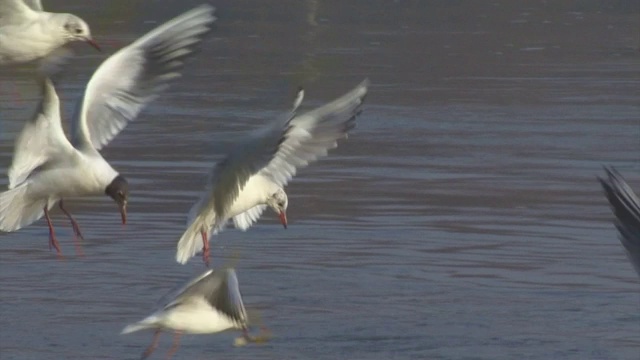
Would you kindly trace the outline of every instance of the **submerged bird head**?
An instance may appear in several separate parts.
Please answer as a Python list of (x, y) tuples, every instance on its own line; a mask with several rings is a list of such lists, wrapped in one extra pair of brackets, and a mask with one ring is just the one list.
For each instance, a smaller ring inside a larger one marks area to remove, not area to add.
[(123, 225), (126, 224), (126, 208), (129, 194), (128, 183), (124, 177), (118, 174), (114, 179), (105, 189), (105, 194), (109, 196), (116, 202), (119, 207), (121, 213), (122, 221)]
[(78, 17), (74, 15), (70, 14), (60, 14), (60, 20), (62, 28), (63, 36), (67, 42), (76, 41), (83, 41), (87, 43), (99, 51), (101, 50), (97, 43), (92, 39), (89, 26), (85, 21)]
[(282, 188), (278, 188), (278, 189), (275, 193), (271, 194), (267, 201), (267, 205), (271, 207), (278, 215), (282, 224), (286, 230), (287, 224), (286, 210), (288, 206), (288, 198), (285, 192)]

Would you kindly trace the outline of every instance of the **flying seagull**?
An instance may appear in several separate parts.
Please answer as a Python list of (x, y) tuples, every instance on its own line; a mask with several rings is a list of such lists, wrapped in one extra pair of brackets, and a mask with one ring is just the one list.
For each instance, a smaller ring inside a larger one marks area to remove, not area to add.
[(227, 153), (223, 159), (215, 164), (209, 176), (206, 189), (201, 197), (192, 207), (188, 216), (187, 228), (177, 244), (176, 261), (184, 264), (202, 248), (204, 261), (208, 266), (209, 254), (209, 236), (223, 229), (228, 220), (232, 219), (236, 227), (246, 231), (258, 219), (267, 206), (277, 213), (283, 226), (287, 227), (286, 210), (288, 206), (288, 198), (283, 188), (294, 175), (299, 167), (304, 167), (318, 158), (327, 155), (329, 149), (337, 147), (337, 140), (346, 137), (348, 132), (355, 126), (356, 117), (361, 113), (363, 102), (368, 90), (369, 81), (365, 80), (351, 91), (330, 103), (300, 115), (296, 115), (296, 109), (302, 100), (303, 92), (301, 88), (294, 104), (294, 110), (285, 117), (278, 119), (259, 131), (254, 133)]
[(243, 303), (235, 271), (229, 268), (215, 271), (211, 269), (192, 279), (185, 284), (161, 299), (161, 306), (153, 314), (138, 322), (127, 326), (122, 330), (121, 335), (147, 329), (156, 329), (152, 342), (144, 352), (141, 359), (148, 358), (157, 346), (159, 337), (163, 330), (174, 330), (174, 344), (166, 357), (172, 356), (177, 349), (182, 333), (199, 334), (216, 333), (231, 329), (242, 329), (244, 340), (252, 342), (260, 341), (250, 336), (248, 332), (249, 323), (247, 313)]
[(84, 20), (75, 15), (66, 13), (53, 13), (44, 11), (40, 0), (0, 0), (0, 65), (10, 65), (28, 62), (45, 58), (69, 42), (78, 41), (84, 41), (100, 51), (99, 45), (92, 39), (89, 26)]
[(12, 164), (8, 172), (10, 189), (0, 194), (0, 230), (7, 232), (15, 231), (36, 221), (44, 215), (49, 228), (50, 244), (60, 252), (48, 211), (57, 203), (71, 222), (76, 238), (83, 238), (78, 225), (64, 207), (63, 200), (67, 198), (106, 194), (116, 202), (121, 212), (122, 223), (126, 224), (126, 209), (129, 193), (127, 180), (121, 175), (100, 155), (99, 150), (113, 139), (129, 122), (134, 120), (143, 108), (165, 90), (171, 80), (179, 76), (185, 57), (191, 53), (215, 20), (213, 7), (203, 4), (163, 24), (108, 58), (94, 73), (77, 105), (72, 125), (72, 138), (71, 143), (65, 135), (61, 124), (59, 100), (52, 82), (46, 78), (40, 81), (44, 96), (34, 117), (28, 121), (16, 140)]

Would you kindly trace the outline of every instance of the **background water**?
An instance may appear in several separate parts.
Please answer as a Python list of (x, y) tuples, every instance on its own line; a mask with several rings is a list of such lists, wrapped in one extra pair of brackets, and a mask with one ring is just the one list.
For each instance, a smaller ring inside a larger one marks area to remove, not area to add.
[[(635, 190), (640, 193), (640, 30), (640, 7), (637, 1), (341, 1), (335, 0), (277, 1), (218, 0), (217, 26), (174, 87), (152, 105), (102, 152), (131, 183), (130, 223), (122, 229), (114, 202), (102, 197), (67, 202), (85, 232), (84, 257), (76, 256), (68, 223), (58, 210), (53, 217), (66, 259), (60, 262), (47, 246), (47, 229), (43, 220), (17, 232), (0, 234), (0, 359), (136, 359), (151, 340), (150, 332), (119, 336), (122, 327), (147, 315), (161, 296), (178, 282), (204, 269), (198, 257), (183, 267), (173, 261), (175, 244), (184, 228), (185, 214), (203, 186), (206, 173), (226, 145), (290, 107), (297, 85), (306, 86), (304, 109), (310, 109), (343, 94), (368, 76), (372, 82), (365, 110), (350, 138), (323, 160), (301, 171), (288, 188), (290, 229), (284, 231), (270, 212), (248, 233), (229, 229), (216, 238), (212, 248), (214, 266), (235, 259), (246, 306), (257, 309), (275, 337), (267, 345), (233, 348), (234, 333), (208, 336), (185, 336), (175, 358), (212, 359), (640, 359), (640, 284), (618, 241), (611, 214), (596, 178), (603, 175), (602, 165), (615, 165)], [(73, 12), (90, 22), (95, 38), (105, 49), (101, 55), (83, 44), (72, 46), (79, 56), (59, 86), (67, 118), (80, 91), (101, 60), (156, 25), (200, 3), (196, 1), (63, 1), (44, 3), (52, 10)], [(37, 92), (28, 69), (0, 71), (0, 173), (10, 165), (13, 140), (37, 104)], [(162, 359), (172, 340), (166, 334), (155, 356)]]

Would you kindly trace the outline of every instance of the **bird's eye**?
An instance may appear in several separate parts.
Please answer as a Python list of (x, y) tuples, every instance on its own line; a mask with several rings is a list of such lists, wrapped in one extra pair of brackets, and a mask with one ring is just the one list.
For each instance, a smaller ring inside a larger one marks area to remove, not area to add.
[(279, 202), (278, 205), (279, 207), (283, 208), (285, 204), (283, 203), (285, 202)]
[(75, 30), (76, 35), (77, 34), (81, 34), (82, 33), (82, 29), (78, 28), (76, 29)]

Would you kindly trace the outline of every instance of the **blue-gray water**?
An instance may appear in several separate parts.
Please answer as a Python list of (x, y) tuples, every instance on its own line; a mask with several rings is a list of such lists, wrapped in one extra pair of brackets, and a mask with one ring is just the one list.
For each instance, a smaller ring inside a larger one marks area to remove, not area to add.
[[(53, 218), (66, 260), (60, 262), (47, 246), (48, 232), (43, 219), (15, 233), (0, 233), (0, 359), (136, 359), (150, 342), (151, 332), (119, 336), (122, 327), (147, 315), (164, 292), (203, 268), (199, 257), (184, 267), (173, 262), (175, 244), (184, 229), (185, 215), (203, 185), (206, 173), (222, 148), (289, 108), (298, 84), (308, 91), (303, 107), (309, 109), (341, 95), (367, 77), (372, 81), (366, 107), (349, 139), (326, 158), (301, 171), (288, 187), (290, 228), (284, 231), (270, 212), (246, 233), (229, 228), (215, 239), (212, 248), (214, 266), (235, 259), (246, 306), (257, 309), (275, 337), (265, 345), (233, 348), (234, 333), (185, 336), (175, 358), (214, 359), (638, 359), (640, 355), (640, 282), (619, 244), (608, 205), (596, 180), (604, 165), (614, 165), (635, 189), (640, 192), (640, 51), (640, 10), (637, 1), (512, 2), (508, 1), (233, 1), (214, 1), (218, 9), (218, 25), (178, 82), (114, 140), (102, 153), (132, 184), (128, 225), (122, 229), (115, 204), (105, 197), (68, 201), (85, 234), (84, 257), (76, 257), (69, 224), (58, 210)], [(164, 21), (196, 5), (199, 1), (108, 1), (44, 1), (48, 9), (74, 12), (89, 22), (104, 55), (82, 44), (73, 46), (79, 57), (60, 84), (66, 119), (90, 74), (104, 57)], [(27, 71), (0, 71), (0, 173), (10, 164), (13, 139), (37, 103), (37, 90)], [(153, 358), (163, 358), (172, 341), (167, 333)]]

